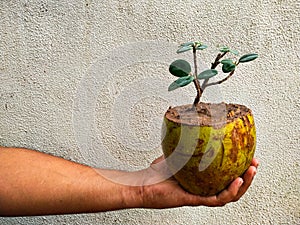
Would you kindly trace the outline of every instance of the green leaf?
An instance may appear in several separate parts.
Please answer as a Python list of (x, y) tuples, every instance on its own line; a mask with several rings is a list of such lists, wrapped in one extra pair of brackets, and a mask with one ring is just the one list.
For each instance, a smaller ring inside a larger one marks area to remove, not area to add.
[(181, 53), (194, 49), (190, 46), (184, 46), (180, 48), (177, 50), (177, 53)]
[(225, 59), (220, 62), (223, 64), (234, 64), (232, 59)]
[(207, 48), (209, 46), (205, 45), (202, 44), (198, 46), (197, 45), (196, 50), (203, 50)]
[(240, 63), (251, 62), (249, 61), (255, 60), (258, 56), (259, 55), (255, 53), (251, 53), (249, 54), (243, 55), (239, 60)]
[(226, 46), (224, 46), (220, 48), (220, 51), (223, 52), (229, 52), (231, 50)]
[(169, 67), (169, 72), (173, 75), (178, 77), (182, 77), (187, 76), (190, 74), (191, 70), (191, 66), (187, 61), (180, 59), (171, 63), (171, 65)]
[(236, 65), (233, 63), (224, 63), (222, 67), (222, 71), (225, 73), (228, 73), (234, 70), (235, 70)]
[(235, 55), (238, 55), (239, 54), (238, 51), (234, 50), (232, 50), (226, 46), (224, 46), (220, 48), (220, 51), (223, 52), (230, 52)]
[(180, 45), (181, 47), (188, 46), (193, 46), (194, 44), (195, 43), (191, 41), (189, 42), (183, 43)]
[(232, 59), (225, 59), (221, 61), (222, 65), (223, 63), (222, 70), (224, 73), (228, 73), (234, 70), (236, 66), (236, 65), (233, 61)]
[(209, 69), (207, 70), (206, 70), (202, 72), (199, 74), (198, 74), (197, 78), (200, 79), (208, 79), (218, 74), (218, 71), (214, 69)]
[(171, 86), (168, 87), (168, 91), (172, 91), (178, 88), (183, 87), (191, 83), (194, 79), (194, 77), (192, 76), (184, 76), (186, 77), (181, 77), (169, 85)]
[(229, 50), (232, 54), (237, 55), (239, 55), (238, 51), (234, 50)]

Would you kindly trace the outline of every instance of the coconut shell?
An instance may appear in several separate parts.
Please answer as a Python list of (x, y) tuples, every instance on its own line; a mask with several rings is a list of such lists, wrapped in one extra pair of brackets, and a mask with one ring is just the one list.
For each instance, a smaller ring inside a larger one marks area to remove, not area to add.
[(162, 147), (169, 169), (173, 173), (175, 178), (184, 189), (191, 193), (204, 196), (209, 196), (217, 194), (224, 189), (235, 179), (243, 174), (250, 165), (255, 152), (256, 140), (256, 133), (253, 115), (251, 110), (242, 105), (219, 103), (221, 104), (199, 103), (196, 108), (191, 105), (178, 106), (173, 108), (169, 108), (164, 117), (162, 133)]

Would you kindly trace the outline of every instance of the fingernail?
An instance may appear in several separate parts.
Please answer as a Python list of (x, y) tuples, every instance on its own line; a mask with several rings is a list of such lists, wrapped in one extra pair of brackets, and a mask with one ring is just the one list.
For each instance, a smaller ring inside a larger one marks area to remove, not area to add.
[(239, 182), (239, 187), (242, 186), (243, 182), (243, 180), (241, 178)]

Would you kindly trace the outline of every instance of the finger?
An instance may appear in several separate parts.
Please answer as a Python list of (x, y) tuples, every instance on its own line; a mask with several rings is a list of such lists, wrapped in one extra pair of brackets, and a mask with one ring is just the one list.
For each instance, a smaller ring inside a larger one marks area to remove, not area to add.
[(255, 166), (250, 166), (249, 168), (244, 174), (242, 178), (243, 178), (244, 182), (240, 189), (239, 190), (237, 195), (234, 200), (235, 201), (239, 200), (245, 193), (247, 191), (251, 184), (257, 172), (257, 170)]
[(218, 195), (216, 196), (212, 196), (201, 199), (203, 204), (209, 206), (222, 206), (230, 202), (233, 202), (239, 200), (245, 193), (251, 184), (254, 177), (257, 171), (257, 166), (258, 168), (259, 163), (257, 159), (253, 159), (251, 165), (247, 171), (245, 173), (242, 178), (238, 178), (233, 181), (228, 188), (223, 191)]
[(164, 160), (164, 155), (161, 156), (153, 161), (151, 164), (156, 164)]
[(258, 159), (254, 158), (253, 158), (251, 162), (251, 166), (253, 166), (257, 168), (258, 168), (259, 164), (259, 163)]
[(151, 163), (150, 167), (144, 170), (144, 177), (145, 177), (144, 181), (144, 185), (150, 185), (154, 184), (159, 183), (168, 179), (173, 176), (173, 174), (169, 169), (165, 159), (164, 160), (164, 156), (161, 156), (155, 160)]
[(202, 197), (202, 199), (201, 200), (203, 205), (215, 207), (216, 206), (223, 206), (232, 201), (236, 196), (243, 182), (242, 178), (239, 177), (232, 182), (229, 187), (217, 195), (212, 196), (208, 197)]
[(224, 190), (219, 194), (217, 196), (218, 206), (222, 206), (234, 200), (236, 197), (243, 183), (244, 182), (242, 178), (239, 177), (233, 181), (229, 186), (228, 188)]
[(152, 170), (161, 174), (167, 179), (174, 175), (169, 169), (169, 168), (165, 159), (164, 155), (161, 156), (153, 161), (150, 166), (149, 169), (150, 170)]

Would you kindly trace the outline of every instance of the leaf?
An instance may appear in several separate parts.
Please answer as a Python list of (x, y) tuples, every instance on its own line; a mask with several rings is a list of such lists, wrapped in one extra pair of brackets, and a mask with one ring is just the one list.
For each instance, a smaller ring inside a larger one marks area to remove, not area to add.
[(180, 45), (181, 47), (188, 46), (193, 46), (194, 44), (195, 43), (191, 41), (189, 42), (183, 43)]
[(234, 50), (232, 50), (228, 47), (226, 46), (224, 46), (220, 48), (220, 51), (223, 52), (230, 52), (235, 55), (238, 55), (239, 54), (238, 51)]
[(237, 55), (239, 55), (238, 51), (234, 50), (229, 50), (232, 54)]
[(222, 67), (222, 71), (225, 73), (228, 73), (234, 70), (235, 70), (236, 65), (233, 63), (224, 63)]
[(190, 74), (191, 70), (191, 66), (187, 61), (180, 59), (171, 63), (171, 65), (169, 67), (169, 72), (173, 75), (178, 77), (182, 77), (187, 76)]
[(236, 65), (233, 61), (232, 59), (225, 59), (221, 61), (222, 65), (223, 63), (222, 70), (224, 73), (228, 73), (234, 70), (236, 66)]
[(225, 59), (220, 62), (223, 64), (234, 64), (232, 59)]
[(196, 46), (196, 50), (203, 50), (207, 48), (209, 46), (205, 45), (202, 44), (200, 45), (197, 47)]
[(177, 53), (182, 53), (193, 49), (192, 48), (191, 46), (184, 46), (180, 48), (177, 50)]
[(198, 74), (197, 78), (200, 79), (208, 79), (218, 74), (218, 71), (214, 69), (209, 69), (207, 70), (206, 70), (202, 72), (199, 74)]
[(191, 83), (194, 79), (194, 77), (192, 76), (184, 76), (186, 77), (181, 77), (169, 85), (171, 86), (168, 87), (168, 91), (172, 91), (178, 88), (183, 87)]
[(223, 52), (229, 52), (231, 50), (226, 46), (224, 46), (220, 48), (220, 51)]
[(251, 53), (249, 54), (243, 55), (239, 60), (240, 63), (251, 62), (249, 61), (255, 60), (258, 56), (259, 55), (255, 53)]

